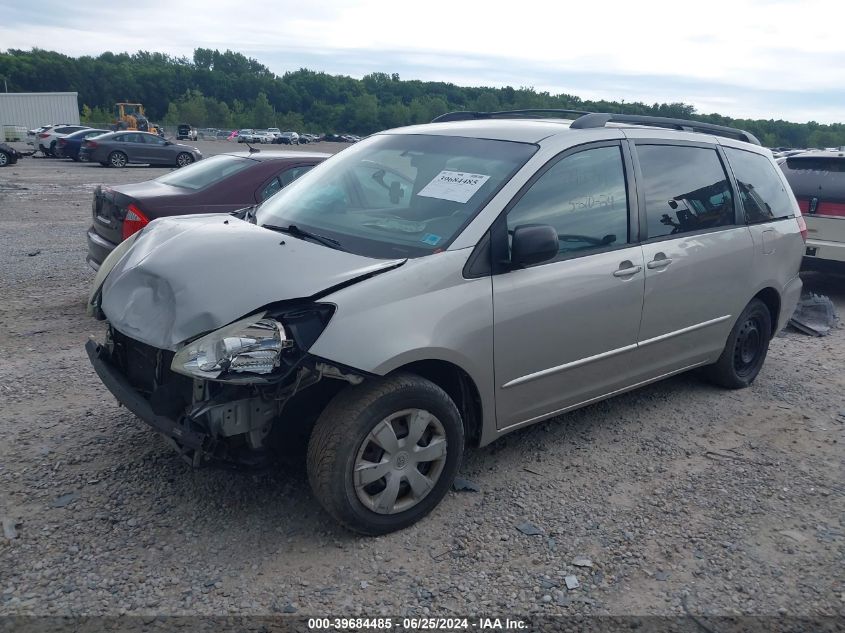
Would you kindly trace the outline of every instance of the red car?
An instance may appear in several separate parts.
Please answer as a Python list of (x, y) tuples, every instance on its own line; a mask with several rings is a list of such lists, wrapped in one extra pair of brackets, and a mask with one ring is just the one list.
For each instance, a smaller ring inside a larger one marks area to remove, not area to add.
[(87, 262), (97, 270), (105, 258), (118, 244), (156, 218), (167, 216), (207, 213), (226, 213), (260, 203), (330, 156), (324, 153), (284, 152), (242, 152), (216, 155), (149, 181), (112, 187), (100, 186), (95, 190), (92, 208), (93, 222), (87, 233), (88, 247)]

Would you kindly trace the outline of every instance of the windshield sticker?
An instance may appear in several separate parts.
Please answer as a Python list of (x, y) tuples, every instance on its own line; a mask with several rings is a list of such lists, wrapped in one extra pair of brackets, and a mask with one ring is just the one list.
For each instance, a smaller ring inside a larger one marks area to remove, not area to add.
[(443, 170), (416, 195), (420, 196), (447, 200), (460, 203), (466, 203), (484, 184), (491, 176)]
[(442, 239), (440, 236), (432, 234), (425, 234), (421, 240), (422, 242), (427, 244), (433, 246), (437, 245)]

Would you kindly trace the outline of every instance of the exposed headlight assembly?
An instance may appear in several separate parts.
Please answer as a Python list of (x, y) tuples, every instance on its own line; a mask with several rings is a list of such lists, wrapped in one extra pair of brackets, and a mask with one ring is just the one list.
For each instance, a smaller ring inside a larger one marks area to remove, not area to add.
[(171, 370), (189, 376), (215, 380), (226, 374), (235, 374), (245, 378), (250, 374), (262, 375), (271, 373), (280, 363), (281, 354), (284, 350), (293, 346), (293, 341), (289, 339), (281, 322), (269, 317), (265, 319), (266, 311), (245, 318), (217, 330), (186, 345), (174, 355)]

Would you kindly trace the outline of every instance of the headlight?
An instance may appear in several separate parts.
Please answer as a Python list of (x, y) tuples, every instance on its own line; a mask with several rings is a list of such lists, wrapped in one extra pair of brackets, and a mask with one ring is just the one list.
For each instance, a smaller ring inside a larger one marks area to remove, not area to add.
[(171, 366), (172, 371), (193, 377), (216, 379), (225, 373), (248, 374), (268, 374), (278, 367), (282, 351), (292, 346), (293, 342), (286, 335), (283, 325), (277, 320), (265, 317), (266, 312), (262, 312), (240, 320), (187, 344), (175, 354)]

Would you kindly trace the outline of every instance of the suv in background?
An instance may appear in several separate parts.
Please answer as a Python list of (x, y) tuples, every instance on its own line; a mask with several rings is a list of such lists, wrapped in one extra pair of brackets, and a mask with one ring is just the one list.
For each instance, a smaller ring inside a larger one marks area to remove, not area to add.
[(186, 140), (197, 141), (197, 130), (190, 125), (185, 123), (177, 125), (177, 129), (176, 140)]
[(511, 431), (697, 367), (716, 384), (732, 389), (750, 386), (762, 368), (770, 341), (791, 316), (803, 288), (798, 272), (804, 250), (803, 219), (783, 174), (754, 136), (736, 129), (677, 119), (563, 111), (564, 120), (517, 120), (518, 113), (452, 112), (433, 123), (377, 133), (326, 160), (259, 206), (230, 216), (200, 215), (158, 219), (117, 246), (97, 271), (88, 311), (108, 323), (104, 343), (87, 342), (87, 353), (102, 382), (127, 408), (169, 438), (191, 465), (220, 461), (254, 465), (267, 459), (299, 433), (308, 434), (307, 471), (316, 498), (339, 522), (363, 534), (383, 534), (417, 522), (442, 500), (458, 471), (465, 444), (486, 445)]
[(41, 151), (46, 156), (55, 157), (58, 139), (72, 133), (82, 130), (89, 129), (89, 126), (79, 125), (58, 125), (37, 133), (35, 138), (36, 144), (36, 149)]
[(808, 235), (802, 268), (809, 270), (832, 270), (845, 271), (845, 152), (835, 151), (812, 151), (789, 156), (780, 165), (797, 199), (807, 226)]
[(299, 144), (299, 135), (297, 132), (289, 131), (285, 131), (280, 134), (273, 142), (279, 144)]

